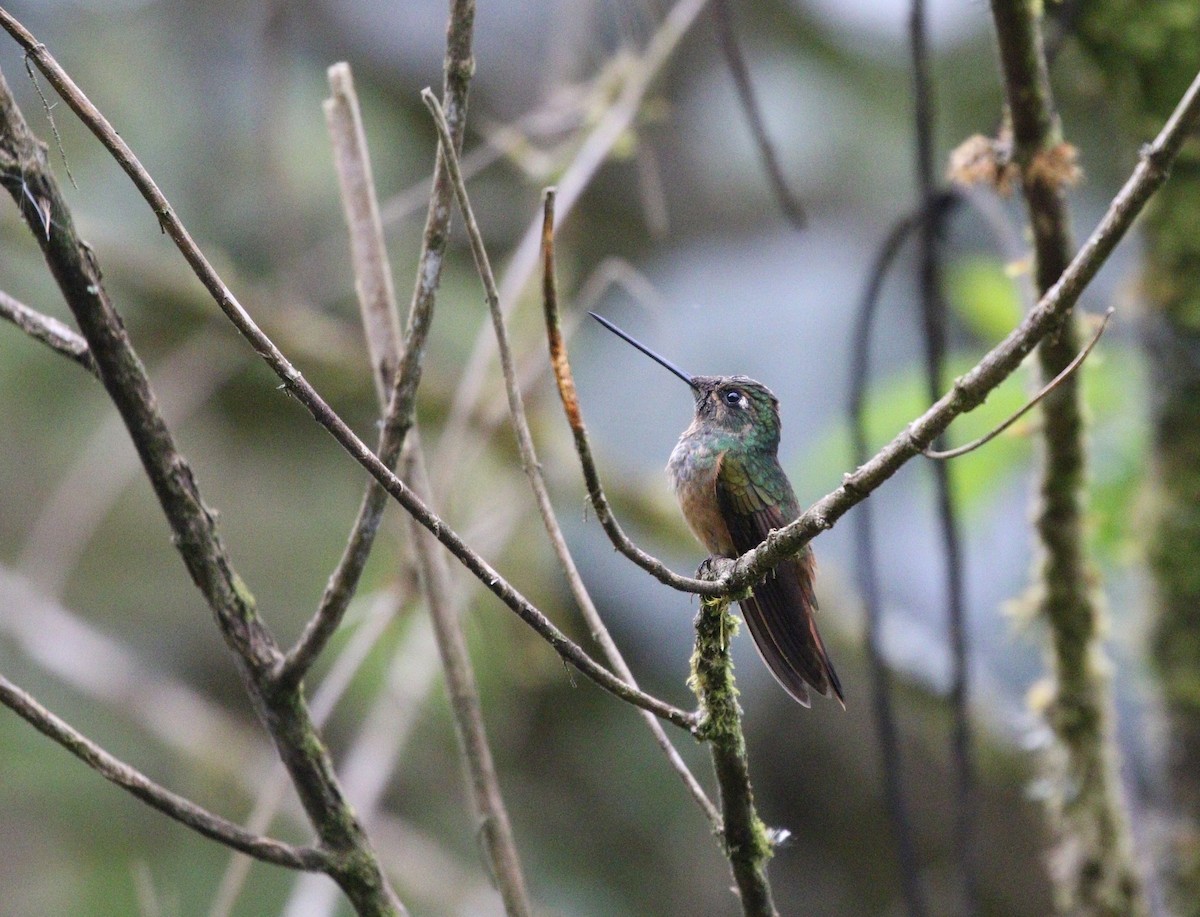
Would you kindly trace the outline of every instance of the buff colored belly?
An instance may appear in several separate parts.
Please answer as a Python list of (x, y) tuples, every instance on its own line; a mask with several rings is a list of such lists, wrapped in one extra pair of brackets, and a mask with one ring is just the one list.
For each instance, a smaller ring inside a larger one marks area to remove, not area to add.
[(715, 488), (719, 457), (704, 447), (692, 446), (681, 441), (672, 453), (668, 468), (683, 515), (694, 534), (711, 554), (728, 557), (738, 556), (731, 537), (720, 513)]

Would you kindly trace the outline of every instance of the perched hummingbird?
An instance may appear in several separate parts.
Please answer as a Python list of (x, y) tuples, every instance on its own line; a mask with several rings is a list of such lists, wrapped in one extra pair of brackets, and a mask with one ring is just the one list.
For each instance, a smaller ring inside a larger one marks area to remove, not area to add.
[[(715, 556), (735, 558), (760, 544), (773, 529), (778, 529), (797, 518), (801, 508), (777, 457), (781, 429), (777, 397), (765, 386), (745, 376), (694, 376), (686, 373), (596, 313), (589, 313), (601, 324), (689, 384), (695, 400), (695, 417), (673, 450), (667, 467), (684, 516), (697, 538)], [(844, 694), (814, 621), (817, 604), (813, 588), (815, 565), (811, 550), (806, 546), (801, 555), (784, 561), (754, 587), (752, 596), (740, 601), (741, 611), (761, 657), (782, 687), (802, 706), (810, 706), (808, 686), (825, 696), (835, 695), (844, 708)]]

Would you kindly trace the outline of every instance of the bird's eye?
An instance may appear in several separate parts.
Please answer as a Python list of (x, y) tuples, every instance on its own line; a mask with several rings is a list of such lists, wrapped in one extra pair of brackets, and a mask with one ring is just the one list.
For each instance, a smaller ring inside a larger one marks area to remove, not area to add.
[(738, 406), (742, 400), (742, 394), (737, 390), (729, 390), (724, 394), (724, 399), (727, 404), (731, 406)]

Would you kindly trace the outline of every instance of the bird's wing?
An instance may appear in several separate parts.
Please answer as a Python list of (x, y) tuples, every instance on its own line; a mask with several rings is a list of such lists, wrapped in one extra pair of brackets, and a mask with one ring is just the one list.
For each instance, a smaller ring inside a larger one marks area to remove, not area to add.
[[(817, 605), (813, 587), (815, 564), (811, 550), (807, 546), (800, 556), (782, 562), (753, 588), (753, 596), (739, 603), (760, 655), (780, 684), (802, 705), (810, 706), (806, 684), (827, 697), (832, 692), (844, 706), (842, 688), (818, 632), (814, 615)], [(716, 479), (717, 499), (738, 555), (755, 547), (774, 529), (782, 528), (799, 514), (796, 499), (775, 459), (775, 469), (756, 469), (750, 462), (726, 453), (720, 462)]]

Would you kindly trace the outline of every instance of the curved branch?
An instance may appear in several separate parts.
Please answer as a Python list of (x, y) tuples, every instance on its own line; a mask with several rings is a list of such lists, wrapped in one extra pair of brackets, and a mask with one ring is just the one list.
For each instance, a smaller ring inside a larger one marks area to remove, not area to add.
[[(543, 197), (543, 302), (552, 367), (584, 471), (585, 481), (592, 504), (603, 527), (613, 538), (612, 528), (622, 540), (624, 535), (609, 509), (607, 500), (599, 483), (578, 404), (560, 325), (554, 251), (554, 218), (555, 188), (546, 188)], [(714, 826), (720, 828), (722, 816), (657, 723), (647, 720), (655, 740), (666, 755), (671, 766), (684, 781), (690, 793)], [(633, 676), (588, 597), (594, 619), (593, 632), (604, 647), (610, 662), (623, 677), (634, 684)], [(626, 543), (636, 551), (640, 550), (625, 538)]]
[[(560, 397), (574, 440), (590, 502), (602, 527), (616, 550), (663, 583), (683, 591), (717, 595), (722, 590), (710, 582), (677, 574), (655, 557), (642, 549), (626, 535), (615, 515), (602, 486), (591, 448), (589, 437), (579, 403), (566, 344), (562, 331), (552, 262), (548, 258), (544, 266), (543, 300), (550, 359)], [(552, 245), (554, 200), (556, 189), (550, 188), (544, 194), (543, 246), (548, 249)]]
[(1103, 334), (1116, 308), (1110, 307), (1104, 314), (1096, 331), (1087, 344), (1065, 368), (1052, 380), (1044, 385), (1037, 394), (1001, 423), (982, 436), (966, 444), (949, 450), (941, 451), (926, 449), (922, 453), (925, 457), (936, 460), (947, 460), (959, 457), (982, 447), (1009, 428), (1059, 386), (1068, 377), (1077, 370), (1094, 348)]
[(712, 9), (718, 43), (734, 81), (738, 96), (777, 202), (786, 219), (797, 229), (803, 229), (807, 223), (803, 206), (788, 184), (774, 145), (767, 131), (765, 122), (739, 41), (733, 15), (731, 0), (713, 0)]

